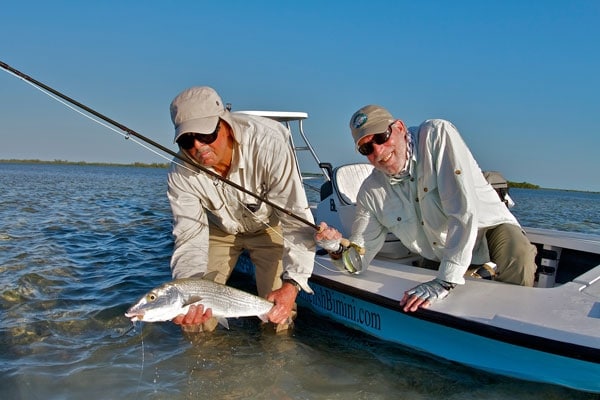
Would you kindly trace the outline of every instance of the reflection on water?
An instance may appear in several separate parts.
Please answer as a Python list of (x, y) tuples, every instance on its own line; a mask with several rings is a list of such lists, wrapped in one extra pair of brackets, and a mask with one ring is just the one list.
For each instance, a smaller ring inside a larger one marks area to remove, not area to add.
[(517, 204), (513, 210), (515, 214), (524, 225), (533, 227), (595, 234), (600, 235), (600, 193), (549, 190), (543, 189), (537, 190), (511, 189), (511, 195)]
[[(540, 385), (487, 374), (367, 337), (301, 309), (293, 334), (279, 335), (264, 331), (256, 318), (230, 320), (230, 331), (221, 327), (211, 334), (187, 337), (172, 323), (138, 324), (134, 329), (123, 313), (142, 293), (170, 278), (169, 261), (172, 246), (170, 212), (166, 197), (165, 170), (122, 167), (0, 164), (0, 184), (3, 191), (0, 200), (0, 399), (134, 398), (163, 399), (213, 398), (222, 399), (463, 399), (468, 398), (505, 399), (593, 399), (592, 395), (549, 385)], [(598, 196), (589, 201), (578, 197), (543, 201), (525, 190), (512, 195), (519, 204), (519, 219), (546, 224), (567, 218), (576, 229), (598, 230)], [(560, 213), (550, 206), (560, 204)], [(539, 217), (542, 211), (552, 216)]]

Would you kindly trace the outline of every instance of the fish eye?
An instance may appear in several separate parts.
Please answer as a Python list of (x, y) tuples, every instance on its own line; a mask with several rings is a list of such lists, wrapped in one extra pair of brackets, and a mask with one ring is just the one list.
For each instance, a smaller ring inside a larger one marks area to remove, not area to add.
[(156, 295), (157, 294), (152, 293), (148, 294), (147, 299), (149, 301), (155, 301), (157, 297)]

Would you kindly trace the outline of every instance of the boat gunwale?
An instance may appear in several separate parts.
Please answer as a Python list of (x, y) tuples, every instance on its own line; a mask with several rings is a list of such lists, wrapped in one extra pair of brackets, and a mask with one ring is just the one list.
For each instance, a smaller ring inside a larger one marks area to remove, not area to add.
[(594, 363), (600, 363), (600, 349), (538, 336), (494, 326), (429, 309), (421, 308), (414, 312), (405, 313), (397, 300), (359, 288), (322, 276), (313, 274), (309, 281), (319, 285), (357, 298), (364, 301), (402, 313), (406, 316), (416, 318), (490, 339), (517, 346), (573, 359)]

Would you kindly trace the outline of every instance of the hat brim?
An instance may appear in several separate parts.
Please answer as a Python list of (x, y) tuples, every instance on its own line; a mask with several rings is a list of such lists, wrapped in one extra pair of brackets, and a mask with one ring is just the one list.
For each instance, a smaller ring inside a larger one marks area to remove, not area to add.
[(192, 133), (209, 134), (213, 133), (219, 120), (219, 116), (208, 117), (188, 120), (178, 125), (175, 131), (175, 135), (174, 142), (182, 135), (188, 133)]
[(358, 129), (353, 132), (353, 136), (355, 140), (355, 145), (358, 146), (358, 143), (365, 137), (371, 135), (385, 132), (394, 121), (395, 120), (385, 120), (370, 125), (366, 125), (364, 128)]

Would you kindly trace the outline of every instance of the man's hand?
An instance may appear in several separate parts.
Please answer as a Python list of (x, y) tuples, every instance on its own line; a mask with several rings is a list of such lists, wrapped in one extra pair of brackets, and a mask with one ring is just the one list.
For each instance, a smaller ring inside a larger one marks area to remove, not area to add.
[(201, 331), (202, 324), (209, 320), (212, 316), (212, 311), (209, 307), (205, 313), (204, 306), (200, 304), (201, 305), (190, 305), (188, 311), (185, 315), (181, 314), (175, 317), (172, 321), (174, 323), (181, 326), (184, 331), (192, 332), (197, 331)]
[(406, 312), (413, 312), (420, 308), (428, 308), (429, 306), (437, 301), (444, 299), (448, 295), (450, 290), (454, 288), (457, 285), (437, 278), (431, 281), (423, 283), (405, 292), (403, 297), (400, 302), (400, 306), (404, 306), (403, 310)]
[(288, 322), (291, 316), (298, 292), (298, 290), (294, 284), (289, 282), (284, 282), (282, 287), (272, 292), (267, 296), (267, 300), (273, 302), (274, 305), (267, 315), (270, 321), (276, 324)]
[(341, 233), (334, 228), (328, 227), (324, 221), (319, 224), (319, 231), (315, 232), (314, 239), (316, 244), (329, 252), (335, 252), (339, 251), (341, 245), (340, 241), (342, 237)]

